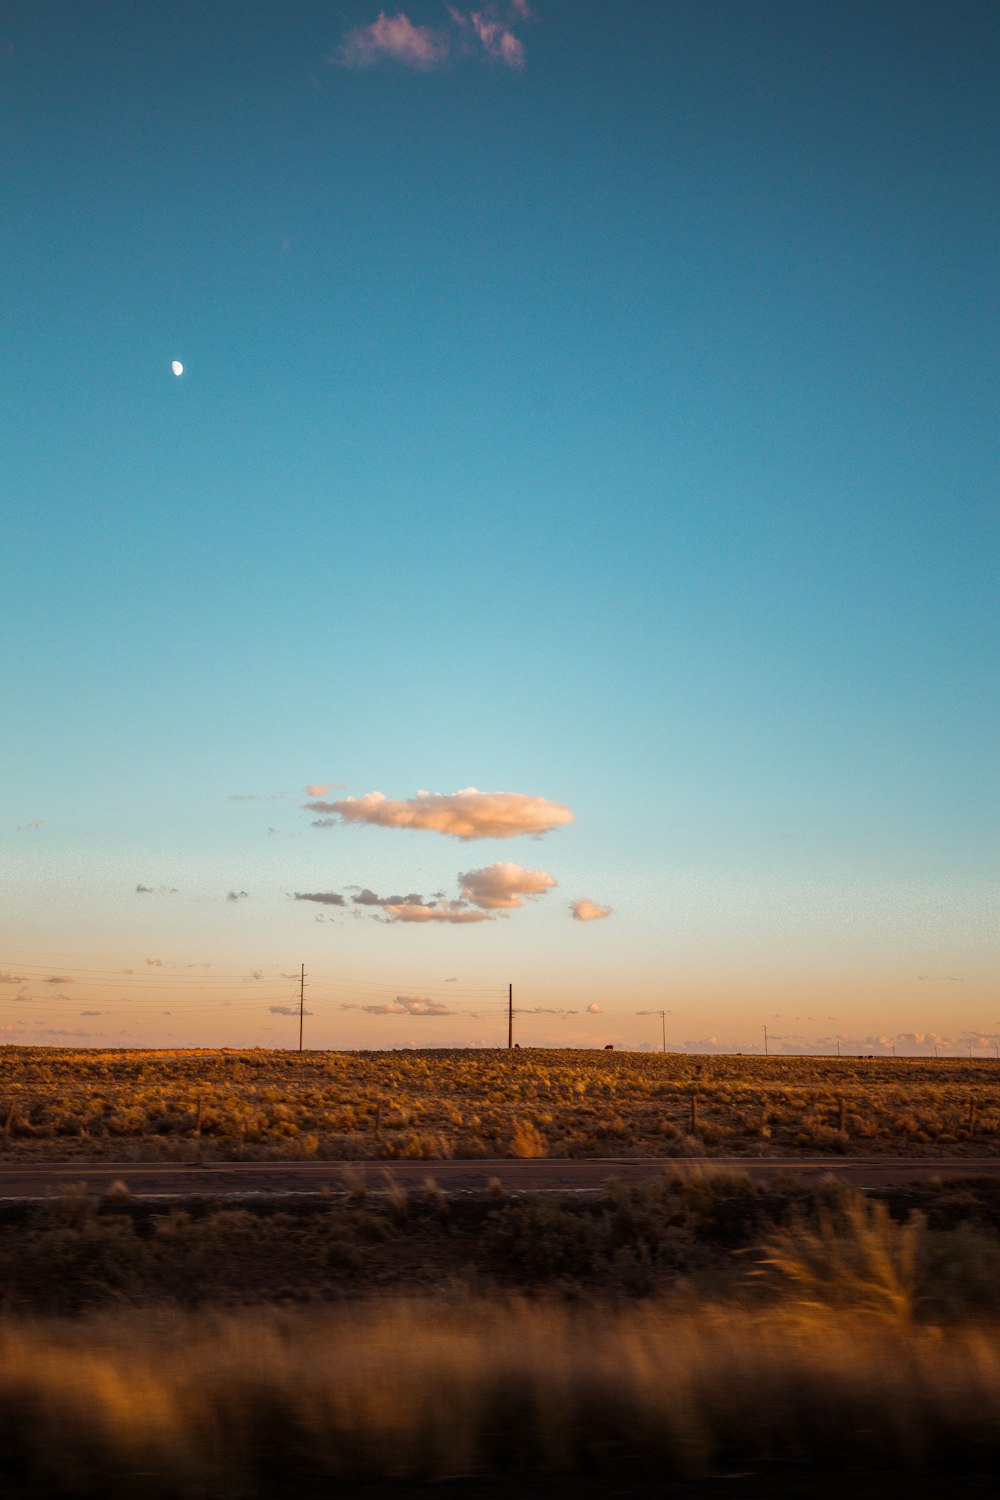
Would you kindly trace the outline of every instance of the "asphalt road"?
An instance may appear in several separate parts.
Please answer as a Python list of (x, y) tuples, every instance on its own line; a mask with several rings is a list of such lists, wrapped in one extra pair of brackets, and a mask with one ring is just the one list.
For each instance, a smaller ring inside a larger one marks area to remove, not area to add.
[(419, 1187), (429, 1176), (446, 1192), (483, 1192), (495, 1178), (506, 1191), (598, 1191), (611, 1177), (631, 1183), (670, 1172), (693, 1173), (733, 1169), (763, 1180), (784, 1172), (814, 1179), (828, 1174), (866, 1189), (936, 1178), (986, 1175), (1000, 1177), (1000, 1158), (859, 1159), (637, 1158), (509, 1160), (427, 1160), (349, 1163), (328, 1161), (208, 1163), (204, 1164), (91, 1162), (0, 1164), (0, 1199), (40, 1199), (77, 1185), (101, 1195), (116, 1181), (123, 1181), (134, 1196), (222, 1196), (315, 1193), (325, 1190), (342, 1191), (359, 1182), (371, 1191), (384, 1190), (390, 1182)]

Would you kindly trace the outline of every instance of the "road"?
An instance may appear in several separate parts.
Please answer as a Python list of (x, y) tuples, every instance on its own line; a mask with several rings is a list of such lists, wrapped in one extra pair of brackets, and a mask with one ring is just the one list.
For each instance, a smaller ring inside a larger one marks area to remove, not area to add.
[(403, 1186), (420, 1186), (429, 1176), (446, 1192), (484, 1192), (494, 1178), (508, 1191), (597, 1191), (611, 1178), (632, 1183), (671, 1172), (738, 1171), (763, 1180), (785, 1172), (813, 1179), (829, 1175), (867, 1189), (948, 1177), (979, 1175), (1000, 1176), (1000, 1156), (984, 1158), (754, 1159), (637, 1158), (508, 1160), (416, 1160), (354, 1163), (323, 1161), (277, 1162), (168, 1163), (98, 1162), (0, 1164), (0, 1199), (39, 1199), (81, 1185), (94, 1194), (102, 1194), (116, 1181), (124, 1182), (134, 1197), (233, 1196), (315, 1193), (325, 1190), (341, 1191), (362, 1182), (369, 1191), (385, 1190), (390, 1180)]

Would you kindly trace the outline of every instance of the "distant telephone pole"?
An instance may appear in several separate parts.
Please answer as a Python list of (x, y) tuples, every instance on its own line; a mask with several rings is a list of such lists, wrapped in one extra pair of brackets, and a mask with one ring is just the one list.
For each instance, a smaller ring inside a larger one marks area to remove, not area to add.
[(665, 1031), (665, 1010), (661, 1009), (659, 1013), (661, 1017), (662, 1045), (662, 1051), (665, 1055), (666, 1050)]
[(299, 1044), (298, 1049), (301, 1054), (303, 1050), (304, 1003), (304, 988), (305, 978), (304, 963), (302, 963), (300, 973), (300, 996), (299, 1025)]
[(508, 1049), (513, 1049), (513, 1012), (512, 983), (510, 983), (508, 989)]
[(765, 1057), (769, 1055), (768, 1050), (768, 1037), (766, 1023), (763, 1028), (764, 1052)]

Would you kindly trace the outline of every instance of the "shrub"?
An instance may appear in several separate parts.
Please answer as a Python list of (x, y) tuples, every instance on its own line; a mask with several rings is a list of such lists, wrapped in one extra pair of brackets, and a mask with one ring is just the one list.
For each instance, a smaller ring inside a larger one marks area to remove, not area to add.
[(534, 1124), (526, 1120), (515, 1121), (510, 1147), (510, 1155), (515, 1158), (524, 1159), (542, 1158), (548, 1154), (548, 1144), (545, 1138)]
[(787, 1285), (793, 1301), (802, 1307), (812, 1309), (830, 1306), (850, 1307), (890, 1321), (905, 1322), (912, 1318), (917, 1295), (918, 1261), (925, 1220), (914, 1213), (904, 1225), (893, 1221), (884, 1202), (868, 1202), (858, 1191), (846, 1191), (839, 1209), (821, 1208), (817, 1228), (800, 1222), (771, 1235), (765, 1246), (763, 1266)]

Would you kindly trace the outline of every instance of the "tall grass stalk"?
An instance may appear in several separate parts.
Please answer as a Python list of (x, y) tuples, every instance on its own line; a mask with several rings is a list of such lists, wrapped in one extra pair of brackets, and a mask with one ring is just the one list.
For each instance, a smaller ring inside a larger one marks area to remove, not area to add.
[(905, 1224), (893, 1221), (884, 1202), (866, 1200), (858, 1191), (841, 1192), (836, 1207), (822, 1210), (816, 1229), (802, 1223), (774, 1233), (767, 1243), (763, 1265), (790, 1283), (791, 1300), (806, 1308), (849, 1307), (889, 1321), (909, 1321), (915, 1310), (920, 1267), (919, 1259), (924, 1222), (922, 1215), (912, 1214)]

